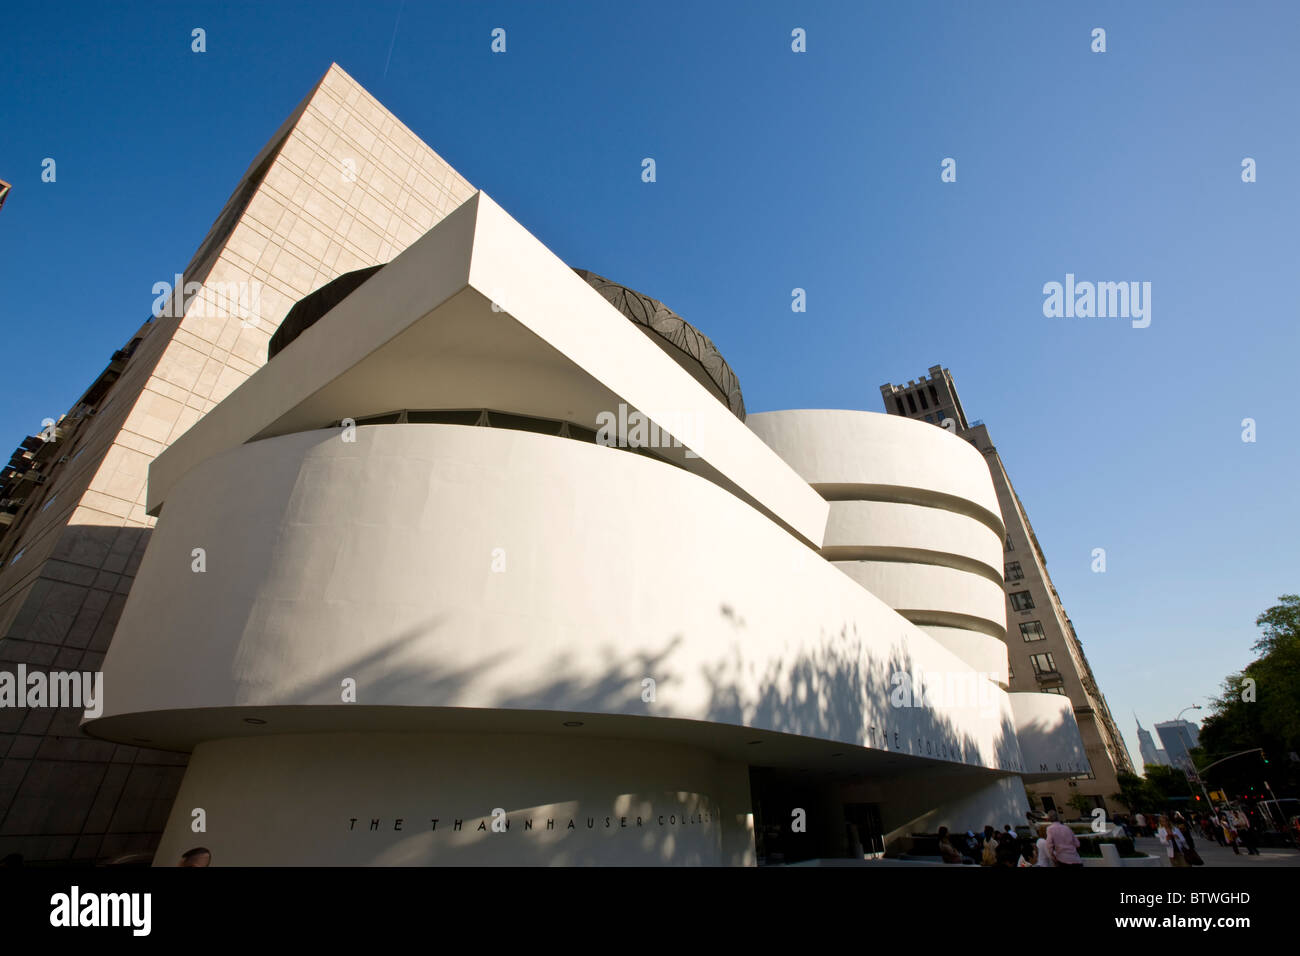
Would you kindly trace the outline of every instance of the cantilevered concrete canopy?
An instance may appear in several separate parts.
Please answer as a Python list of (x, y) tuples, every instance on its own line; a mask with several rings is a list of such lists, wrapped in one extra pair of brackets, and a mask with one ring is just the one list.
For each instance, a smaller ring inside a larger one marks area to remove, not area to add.
[(244, 442), (324, 427), (333, 422), (405, 408), (487, 408), (595, 427), (599, 415), (626, 406), (676, 434), (686, 447), (657, 447), (656, 453), (732, 492), (812, 545), (821, 545), (828, 509), (826, 502), (692, 375), (654, 345), (613, 306), (480, 191), (311, 326), (159, 457), (150, 469), (147, 509), (155, 515), (176, 481), (200, 462)]

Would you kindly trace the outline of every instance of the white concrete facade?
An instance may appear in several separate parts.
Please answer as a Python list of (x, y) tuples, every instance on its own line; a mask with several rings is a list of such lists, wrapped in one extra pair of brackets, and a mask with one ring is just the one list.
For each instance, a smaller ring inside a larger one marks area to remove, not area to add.
[[(786, 412), (751, 416), (747, 425), (484, 194), (477, 193), (303, 333), (173, 444), (150, 468), (148, 509), (160, 517), (106, 659), (104, 716), (85, 725), (90, 735), (194, 754), (158, 854), (162, 864), (197, 842), (210, 847), (218, 864), (754, 863), (756, 815), (791, 812), (751, 784), (752, 771), (827, 775), (810, 814), (826, 846), (863, 802), (877, 808), (880, 836), (902, 835), (959, 805), (1020, 823), (1025, 807), (1021, 775), (1079, 773), (1081, 755), (1069, 702), (1053, 695), (1008, 695), (998, 563), (1002, 526), (987, 469), (970, 447), (919, 423), (863, 412)], [(656, 449), (656, 457), (512, 428), (407, 421), (336, 428), (333, 423), (398, 410), (486, 409), (591, 428), (599, 415), (623, 404), (661, 423), (691, 415), (690, 449)], [(201, 838), (189, 828), (196, 807), (212, 822)], [(438, 830), (433, 820), (462, 820), (462, 829)], [(1030, 763), (1020, 732), (1032, 730)]]

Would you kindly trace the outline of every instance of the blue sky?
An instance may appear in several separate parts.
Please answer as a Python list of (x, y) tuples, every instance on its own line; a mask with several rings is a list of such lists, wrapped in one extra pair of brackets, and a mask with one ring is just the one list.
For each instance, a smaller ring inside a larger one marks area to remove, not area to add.
[[(150, 311), (152, 285), (184, 267), (252, 157), (334, 60), (431, 146), (570, 264), (595, 270), (662, 299), (713, 338), (739, 375), (749, 410), (830, 406), (883, 411), (877, 386), (919, 377), (934, 363), (952, 368), (968, 416), (984, 420), (1032, 519), (1057, 587), (1136, 760), (1135, 709), (1148, 727), (1215, 692), (1223, 676), (1249, 662), (1254, 618), (1282, 593), (1300, 591), (1296, 507), (1300, 428), (1295, 402), (1300, 135), (1300, 5), (1288, 3), (504, 3), (316, 2), (9, 5), (0, 46), (0, 176), (15, 186), (0, 216), (0, 314), (9, 356), (0, 438), (13, 444), (68, 408)], [(1127, 320), (1044, 318), (1042, 286), (1069, 273), (1082, 280), (1151, 282), (1151, 327), (1135, 330)], [(490, 53), (492, 28), (507, 29), (507, 53)], [(207, 53), (190, 52), (191, 28), (207, 30)], [(957, 183), (939, 182), (943, 158), (957, 159)], [(1107, 30), (1107, 53), (1090, 52), (1092, 28)], [(807, 290), (807, 313), (791, 313), (792, 288)], [(792, 28), (807, 30), (807, 53), (790, 51)], [(1242, 158), (1256, 159), (1258, 182), (1241, 182)], [(657, 183), (641, 182), (642, 158), (656, 159)], [(57, 160), (57, 182), (41, 183), (43, 158)], [(1095, 547), (1107, 549), (1106, 573), (1089, 570)], [(1257, 442), (1241, 441), (1244, 417), (1257, 420)]]

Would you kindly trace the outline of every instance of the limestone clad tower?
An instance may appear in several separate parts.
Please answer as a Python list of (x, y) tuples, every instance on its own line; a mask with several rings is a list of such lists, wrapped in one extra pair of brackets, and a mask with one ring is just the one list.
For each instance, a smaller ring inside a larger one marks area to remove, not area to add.
[[(53, 671), (98, 671), (155, 522), (143, 509), (149, 463), (266, 361), (268, 341), (293, 303), (344, 273), (391, 260), (474, 193), (470, 184), (335, 63), (254, 158), (179, 280), (160, 276), (172, 287), (157, 298), (153, 317), (140, 326), (60, 420), (25, 440), (0, 476), (0, 671), (16, 672), (18, 665)], [(90, 861), (154, 849), (187, 761), (182, 755), (94, 740), (79, 732), (80, 709), (0, 708), (0, 857), (19, 852), (29, 862)]]

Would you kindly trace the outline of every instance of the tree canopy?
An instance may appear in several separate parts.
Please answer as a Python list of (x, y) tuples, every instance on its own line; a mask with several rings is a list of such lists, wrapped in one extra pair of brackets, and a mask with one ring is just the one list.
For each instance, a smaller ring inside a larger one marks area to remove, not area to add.
[(1200, 734), (1201, 747), (1193, 754), (1198, 767), (1204, 767), (1232, 753), (1262, 748), (1264, 754), (1247, 754), (1212, 768), (1204, 778), (1209, 789), (1227, 788), (1233, 796), (1260, 790), (1266, 779), (1278, 796), (1295, 794), (1300, 778), (1300, 763), (1291, 760), (1291, 754), (1300, 752), (1300, 595), (1286, 594), (1255, 620), (1261, 632), (1251, 649), (1259, 655), (1239, 673), (1227, 676), (1220, 695), (1212, 701), (1211, 714), (1204, 722)]

